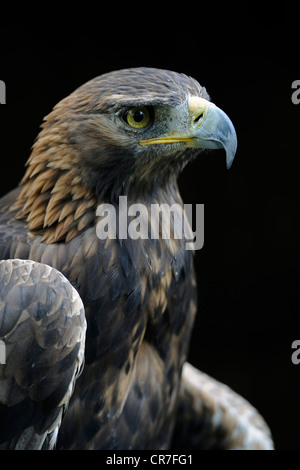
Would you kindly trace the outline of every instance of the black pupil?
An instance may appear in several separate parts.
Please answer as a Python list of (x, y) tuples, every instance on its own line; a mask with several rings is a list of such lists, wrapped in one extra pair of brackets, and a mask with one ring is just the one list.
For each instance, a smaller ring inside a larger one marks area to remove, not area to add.
[(138, 123), (142, 121), (144, 117), (144, 115), (143, 111), (139, 110), (137, 110), (134, 114), (133, 119), (134, 117), (134, 121)]

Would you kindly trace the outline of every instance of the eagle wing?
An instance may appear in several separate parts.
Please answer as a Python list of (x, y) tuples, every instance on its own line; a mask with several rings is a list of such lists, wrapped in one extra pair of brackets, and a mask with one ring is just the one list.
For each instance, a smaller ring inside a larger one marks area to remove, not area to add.
[(173, 449), (216, 450), (272, 450), (274, 446), (269, 428), (260, 414), (250, 403), (227, 386), (219, 382), (186, 362), (183, 368), (181, 384), (179, 395), (179, 405), (177, 413), (177, 420), (172, 445)]
[(0, 343), (5, 346), (5, 363), (0, 365), (0, 449), (30, 449), (53, 448), (62, 418), (73, 391), (75, 382), (83, 364), (86, 323), (83, 305), (79, 295), (66, 278), (57, 270), (47, 265), (27, 260), (16, 259), (0, 261)]

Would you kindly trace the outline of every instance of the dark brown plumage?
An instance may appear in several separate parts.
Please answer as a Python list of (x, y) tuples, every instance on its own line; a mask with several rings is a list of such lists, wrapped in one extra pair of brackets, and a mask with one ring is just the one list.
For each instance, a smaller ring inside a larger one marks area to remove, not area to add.
[[(182, 204), (176, 180), (184, 165), (201, 153), (201, 148), (225, 147), (229, 167), (235, 152), (236, 142), (233, 127), (226, 115), (208, 101), (206, 90), (193, 79), (178, 73), (154, 69), (138, 68), (113, 72), (91, 80), (55, 106), (52, 112), (46, 117), (29, 159), (26, 173), (19, 187), (0, 201), (0, 259), (16, 258), (29, 259), (52, 266), (61, 272), (78, 291), (84, 304), (87, 326), (84, 369), (78, 380), (58, 435), (57, 447), (71, 449), (166, 449), (170, 447), (175, 425), (180, 423), (180, 415), (176, 416), (176, 410), (184, 409), (185, 392), (180, 392), (181, 371), (187, 356), (189, 341), (196, 311), (196, 285), (191, 252), (185, 249), (185, 239), (156, 239), (99, 239), (96, 234), (98, 204), (107, 203), (114, 205), (118, 216), (118, 197), (124, 195), (128, 197), (128, 205), (139, 202), (149, 209), (152, 203)], [(134, 125), (129, 125), (128, 114), (133, 108), (137, 112)], [(202, 418), (195, 414), (182, 411), (182, 416), (192, 416), (199, 425)], [(31, 423), (19, 424), (17, 416), (15, 434)], [(14, 426), (7, 439), (14, 444)], [(146, 115), (147, 123), (142, 128), (139, 123)], [(56, 413), (60, 403), (54, 402), (53, 409)], [(8, 404), (0, 401), (3, 410)]]
[(0, 262), (0, 299), (1, 337), (5, 340), (6, 352), (6, 365), (0, 366), (0, 449), (38, 449), (44, 446), (50, 449), (54, 447), (63, 415), (70, 399), (76, 378), (80, 372), (83, 363), (86, 325), (83, 304), (77, 292), (62, 274), (49, 266), (28, 260), (13, 259)]

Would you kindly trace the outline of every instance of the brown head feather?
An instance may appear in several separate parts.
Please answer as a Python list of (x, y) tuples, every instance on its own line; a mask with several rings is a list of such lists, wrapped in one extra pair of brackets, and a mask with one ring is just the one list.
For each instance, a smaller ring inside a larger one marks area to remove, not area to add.
[[(17, 217), (28, 221), (28, 230), (42, 235), (42, 241), (46, 243), (52, 243), (69, 240), (75, 237), (79, 231), (84, 230), (94, 217), (87, 217), (86, 213), (92, 210), (95, 214), (96, 202), (93, 192), (82, 183), (76, 162), (79, 157), (71, 145), (67, 145), (64, 126), (53, 126), (56, 113), (51, 113), (46, 119), (42, 130), (39, 135), (27, 164), (28, 168), (21, 182), (22, 188), (18, 199), (11, 210), (17, 210)], [(80, 229), (75, 228), (80, 224)]]

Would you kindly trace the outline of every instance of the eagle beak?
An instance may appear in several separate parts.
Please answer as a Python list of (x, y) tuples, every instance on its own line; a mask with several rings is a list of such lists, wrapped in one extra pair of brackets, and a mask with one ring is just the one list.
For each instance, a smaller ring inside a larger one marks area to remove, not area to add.
[(233, 124), (227, 115), (219, 108), (209, 101), (192, 95), (189, 99), (189, 128), (188, 132), (183, 132), (171, 131), (168, 135), (140, 141), (139, 145), (166, 144), (184, 142), (186, 147), (190, 147), (208, 149), (213, 149), (224, 148), (226, 152), (226, 164), (228, 169), (230, 168), (235, 156), (237, 145), (237, 136)]
[(226, 163), (228, 170), (231, 166), (234, 159), (237, 147), (237, 136), (233, 125), (230, 119), (222, 110), (212, 103), (199, 97), (191, 97), (189, 111), (191, 118), (191, 137), (195, 147), (211, 149), (224, 148), (226, 152)]

